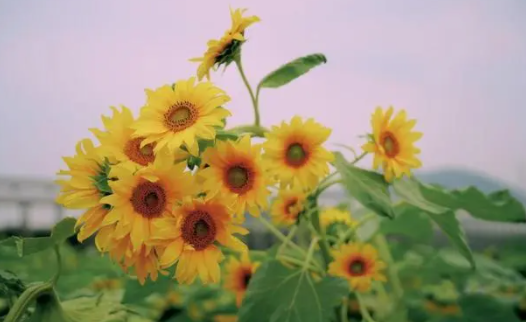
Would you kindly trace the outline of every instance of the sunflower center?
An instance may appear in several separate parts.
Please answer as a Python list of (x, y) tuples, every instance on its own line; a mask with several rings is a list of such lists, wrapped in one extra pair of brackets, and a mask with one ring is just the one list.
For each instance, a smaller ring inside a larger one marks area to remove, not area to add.
[(166, 203), (166, 197), (164, 189), (160, 185), (148, 181), (138, 184), (134, 189), (130, 200), (135, 212), (141, 215), (145, 218), (149, 219), (159, 217), (164, 210)]
[(285, 207), (285, 212), (290, 215), (295, 213), (296, 208), (298, 200), (294, 199), (288, 202)]
[(250, 271), (245, 271), (243, 277), (243, 284), (245, 290), (247, 288), (252, 277), (252, 272)]
[(241, 194), (251, 189), (253, 182), (253, 177), (252, 173), (249, 168), (243, 165), (238, 164), (230, 167), (226, 172), (226, 182), (230, 190), (235, 193)]
[(291, 166), (295, 167), (299, 167), (305, 164), (307, 160), (308, 154), (306, 150), (304, 148), (302, 144), (298, 143), (294, 143), (289, 145), (286, 152), (286, 162)]
[(183, 102), (178, 102), (171, 106), (169, 110), (165, 113), (164, 118), (165, 124), (171, 131), (175, 132), (179, 132), (183, 130), (192, 126), (197, 120), (198, 116), (198, 112), (195, 106), (191, 103), (187, 101), (181, 101)]
[(353, 276), (361, 276), (365, 274), (366, 270), (366, 263), (362, 260), (364, 259), (356, 258), (358, 259), (353, 259), (350, 263), (348, 267), (350, 275)]
[(206, 248), (214, 242), (216, 237), (216, 226), (211, 215), (207, 212), (197, 210), (187, 214), (182, 226), (182, 236), (183, 240), (193, 246), (197, 250), (202, 250)]
[(156, 143), (151, 143), (146, 145), (141, 148), (141, 144), (144, 138), (140, 137), (129, 140), (126, 144), (124, 148), (124, 154), (132, 161), (141, 165), (145, 166), (153, 162), (155, 157), (153, 151)]
[(399, 151), (399, 144), (396, 138), (393, 133), (389, 132), (384, 132), (381, 138), (381, 144), (383, 147), (387, 156), (390, 157), (394, 157), (398, 155)]

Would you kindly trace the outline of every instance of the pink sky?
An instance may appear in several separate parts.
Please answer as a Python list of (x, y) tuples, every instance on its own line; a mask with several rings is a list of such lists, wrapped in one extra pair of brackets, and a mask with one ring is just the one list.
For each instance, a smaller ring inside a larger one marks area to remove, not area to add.
[[(19, 0), (0, 2), (0, 94), (2, 98), (0, 136), (0, 175), (16, 175), (50, 177), (62, 166), (61, 156), (72, 154), (77, 140), (89, 135), (87, 128), (101, 126), (100, 115), (109, 112), (109, 106), (125, 104), (137, 112), (144, 101), (144, 88), (152, 88), (194, 75), (197, 66), (187, 60), (202, 53), (208, 39), (220, 36), (229, 25), (229, 6), (249, 8), (248, 14), (257, 14), (263, 20), (247, 31), (248, 42), (243, 47), (244, 66), (253, 85), (272, 69), (299, 56), (319, 52), (326, 54), (329, 62), (283, 88), (261, 92), (262, 120), (266, 126), (288, 119), (297, 114), (315, 119), (334, 130), (330, 141), (360, 147), (361, 141), (356, 137), (369, 130), (369, 115), (377, 105), (404, 108), (418, 121), (417, 128), (425, 133), (420, 143), (425, 170), (455, 165), (483, 171), (526, 188), (520, 179), (526, 179), (526, 135), (524, 102), (526, 98), (526, 2), (519, 0), (486, 1), (479, 0), (423, 2), (418, 0), (396, 1), (236, 1), (114, 1)], [(233, 98), (227, 107), (234, 113), (228, 125), (252, 122), (250, 101), (235, 69), (231, 68), (223, 75), (215, 73), (212, 79)]]

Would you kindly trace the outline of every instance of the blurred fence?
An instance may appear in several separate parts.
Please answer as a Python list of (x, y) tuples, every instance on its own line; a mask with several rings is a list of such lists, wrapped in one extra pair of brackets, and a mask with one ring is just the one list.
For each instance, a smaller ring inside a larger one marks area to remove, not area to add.
[[(54, 201), (59, 189), (57, 185), (51, 181), (42, 180), (0, 177), (0, 232), (15, 229), (29, 232), (35, 230), (47, 230), (56, 222), (65, 216), (78, 216), (83, 211), (74, 211), (63, 208)], [(466, 214), (460, 214), (459, 219), (462, 223), (472, 247), (477, 248), (485, 247), (489, 245), (498, 244), (510, 238), (523, 238), (526, 243), (526, 224), (512, 224), (488, 222), (477, 220)], [(247, 225), (254, 226), (250, 238), (250, 244), (262, 247), (272, 242), (272, 236), (265, 233), (263, 228), (249, 218)], [(336, 205), (347, 199), (343, 190), (333, 189), (323, 194), (320, 204), (324, 206)], [(437, 232), (437, 241), (445, 241), (444, 237)], [(354, 210), (360, 205), (353, 205)]]

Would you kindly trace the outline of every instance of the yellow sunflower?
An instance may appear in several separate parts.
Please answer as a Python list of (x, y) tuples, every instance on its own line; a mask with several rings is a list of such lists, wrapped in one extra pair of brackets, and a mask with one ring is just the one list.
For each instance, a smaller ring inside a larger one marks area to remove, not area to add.
[(351, 216), (350, 212), (333, 207), (334, 208), (328, 208), (323, 211), (320, 215), (320, 223), (323, 229), (326, 229), (332, 225), (338, 223), (340, 223), (348, 227), (354, 227), (357, 223)]
[(155, 143), (153, 150), (156, 154), (166, 146), (172, 154), (184, 145), (194, 156), (199, 154), (197, 139), (214, 140), (216, 133), (216, 127), (224, 126), (223, 119), (230, 115), (229, 111), (221, 107), (225, 103), (231, 100), (222, 90), (207, 82), (195, 84), (195, 77), (185, 80), (179, 80), (173, 89), (169, 84), (154, 90), (146, 90), (147, 98), (147, 105), (141, 109), (139, 118), (131, 127), (135, 130), (134, 137), (143, 138), (140, 147)]
[[(135, 131), (132, 127), (134, 120), (132, 112), (123, 105), (120, 112), (116, 107), (111, 107), (113, 113), (112, 117), (102, 116), (102, 120), (105, 128), (105, 132), (95, 128), (90, 129), (101, 143), (101, 148), (105, 155), (116, 163), (123, 163), (128, 162), (140, 166), (146, 166), (155, 160), (154, 150), (155, 142), (141, 146), (145, 137), (132, 137)], [(175, 162), (186, 160), (188, 153), (181, 149), (176, 149), (174, 156)]]
[(232, 235), (235, 233), (244, 234), (249, 233), (246, 229), (233, 223), (231, 219), (230, 210), (219, 198), (204, 200), (187, 198), (181, 207), (176, 209), (171, 216), (155, 220), (156, 233), (151, 242), (161, 251), (160, 263), (162, 268), (170, 267), (177, 262), (175, 276), (179, 283), (191, 284), (198, 275), (202, 283), (217, 283), (220, 279), (220, 270), (219, 263), (224, 257), (220, 249), (216, 246), (215, 241), (236, 251), (245, 252), (249, 249), (236, 237)]
[(64, 157), (63, 159), (68, 167), (68, 170), (62, 170), (58, 172), (58, 176), (70, 176), (69, 180), (60, 179), (55, 181), (61, 188), (60, 193), (56, 200), (57, 203), (67, 208), (74, 209), (88, 209), (77, 219), (76, 228), (81, 227), (77, 236), (79, 241), (83, 241), (95, 233), (101, 226), (103, 220), (108, 212), (109, 207), (100, 203), (101, 198), (110, 192), (101, 190), (100, 181), (105, 179), (110, 165), (105, 161), (99, 148), (96, 148), (91, 140), (85, 138), (76, 144), (76, 155), (72, 157)]
[(329, 264), (329, 274), (347, 279), (352, 290), (360, 292), (364, 292), (369, 290), (373, 280), (380, 281), (386, 281), (385, 276), (380, 272), (385, 268), (385, 264), (379, 260), (376, 249), (372, 246), (368, 244), (353, 243), (343, 245), (337, 250), (332, 250), (334, 261)]
[(230, 9), (232, 24), (231, 28), (225, 32), (224, 36), (217, 40), (213, 39), (208, 41), (207, 46), (208, 48), (202, 57), (190, 59), (191, 61), (200, 63), (198, 67), (197, 74), (199, 80), (206, 76), (207, 79), (210, 80), (210, 71), (214, 66), (218, 67), (223, 64), (229, 65), (239, 53), (240, 47), (245, 40), (244, 34), (246, 29), (255, 22), (259, 22), (260, 20), (258, 16), (243, 17), (243, 14), (247, 9), (238, 9), (234, 10)]
[(296, 223), (299, 215), (304, 209), (307, 194), (299, 189), (281, 189), (278, 194), (277, 198), (273, 201), (270, 214), (274, 222), (275, 223), (281, 226), (290, 226)]
[(394, 111), (391, 106), (385, 113), (379, 106), (372, 117), (371, 123), (373, 131), (371, 140), (361, 147), (365, 152), (374, 153), (373, 169), (377, 169), (382, 164), (386, 181), (391, 182), (394, 177), (399, 178), (404, 175), (411, 176), (411, 168), (418, 168), (422, 166), (421, 161), (416, 157), (421, 151), (413, 145), (422, 137), (422, 133), (411, 131), (416, 124), (416, 120), (407, 120), (406, 111), (402, 110), (391, 120)]
[(153, 219), (169, 215), (176, 204), (186, 196), (190, 196), (198, 192), (190, 172), (185, 172), (186, 165), (182, 163), (175, 164), (170, 154), (165, 150), (157, 154), (154, 163), (137, 171), (134, 167), (117, 166), (112, 169), (111, 176), (115, 176), (118, 180), (109, 182), (114, 194), (102, 198), (101, 202), (113, 206), (104, 219), (103, 224), (111, 226), (115, 224), (115, 228), (112, 234), (114, 238), (120, 239), (129, 233), (134, 252), (138, 250), (152, 235), (155, 230), (153, 224)]
[(237, 218), (243, 218), (244, 212), (246, 211), (255, 216), (260, 216), (260, 208), (265, 210), (268, 206), (268, 199), (270, 192), (267, 188), (268, 181), (265, 177), (261, 154), (261, 149), (260, 145), (252, 145), (249, 135), (242, 137), (236, 141), (218, 141), (215, 147), (209, 148), (205, 150), (202, 156), (202, 163), (209, 166), (200, 170), (198, 175), (203, 189), (207, 194), (207, 197), (211, 198), (220, 194), (227, 200), (232, 203), (232, 209)]
[(322, 126), (311, 119), (304, 122), (299, 116), (295, 116), (289, 125), (283, 122), (280, 127), (274, 126), (271, 132), (266, 134), (267, 140), (263, 145), (265, 152), (264, 157), (268, 162), (269, 174), (280, 181), (282, 188), (289, 186), (294, 187), (299, 185), (305, 189), (313, 189), (318, 183), (321, 178), (326, 176), (329, 172), (328, 163), (334, 159), (334, 155), (325, 149), (322, 145), (329, 137), (331, 130)]
[(228, 290), (232, 292), (236, 295), (236, 303), (238, 307), (240, 307), (246, 290), (251, 279), (260, 264), (259, 262), (251, 262), (247, 252), (241, 255), (241, 260), (238, 260), (235, 256), (231, 256), (225, 267), (226, 271), (225, 283), (224, 287)]

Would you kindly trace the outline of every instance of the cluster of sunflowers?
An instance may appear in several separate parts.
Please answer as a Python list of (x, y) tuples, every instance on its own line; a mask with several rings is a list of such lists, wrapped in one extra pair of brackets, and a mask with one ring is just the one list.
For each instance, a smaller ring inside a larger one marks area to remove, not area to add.
[[(69, 169), (58, 172), (66, 179), (57, 181), (62, 188), (56, 202), (69, 209), (87, 209), (77, 221), (78, 238), (81, 242), (94, 234), (97, 250), (107, 254), (127, 271), (132, 270), (142, 284), (149, 277), (153, 280), (175, 265), (175, 277), (179, 283), (193, 283), (198, 276), (202, 283), (217, 283), (220, 279), (224, 249), (240, 254), (228, 261), (227, 270), (233, 276), (227, 280), (228, 288), (239, 291), (238, 304), (257, 265), (250, 261), (247, 247), (237, 236), (249, 233), (243, 226), (246, 214), (261, 218), (261, 213), (269, 210), (276, 224), (293, 227), (310, 206), (313, 193), (329, 174), (334, 155), (323, 146), (332, 131), (311, 119), (305, 120), (298, 116), (268, 130), (260, 126), (257, 102), (241, 68), (240, 55), (246, 28), (259, 20), (257, 16), (243, 17), (244, 10), (231, 10), (232, 26), (221, 39), (209, 41), (207, 50), (199, 60), (197, 76), (153, 89), (147, 89), (145, 103), (136, 119), (128, 107), (112, 108), (113, 115), (102, 117), (103, 129), (91, 129), (99, 143), (84, 138), (76, 145), (76, 156), (63, 158)], [(378, 107), (372, 118), (373, 132), (363, 147), (364, 153), (374, 153), (374, 168), (382, 166), (386, 180), (410, 174), (410, 169), (421, 166), (413, 143), (421, 137), (421, 133), (413, 132), (414, 120), (407, 120), (403, 110), (392, 121), (393, 109), (383, 110)], [(353, 289), (366, 290), (372, 279), (385, 280), (380, 271), (384, 267), (373, 246), (351, 242), (333, 249), (333, 259), (328, 273), (348, 278)], [(226, 93), (210, 82), (210, 70), (233, 62), (238, 66), (255, 106), (256, 125), (226, 129), (226, 120), (231, 114), (224, 106), (231, 100)], [(321, 216), (321, 227), (329, 231), (337, 222), (351, 227), (355, 224), (348, 213), (330, 209)], [(270, 206), (271, 189), (280, 190)], [(263, 143), (254, 143), (253, 136), (263, 137)]]

